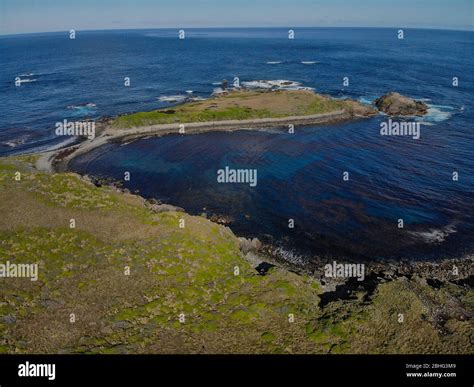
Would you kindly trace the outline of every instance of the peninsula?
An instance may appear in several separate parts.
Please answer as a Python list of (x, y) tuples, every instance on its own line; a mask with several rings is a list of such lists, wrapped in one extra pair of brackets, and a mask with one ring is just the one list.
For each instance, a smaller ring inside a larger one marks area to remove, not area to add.
[(71, 159), (112, 141), (127, 141), (141, 137), (158, 136), (176, 133), (193, 134), (214, 131), (226, 131), (271, 128), (287, 128), (291, 125), (298, 126), (325, 124), (351, 120), (376, 115), (377, 111), (374, 107), (349, 99), (336, 99), (307, 90), (241, 90), (232, 91), (203, 100), (187, 102), (178, 106), (146, 112), (141, 112), (119, 116), (115, 118), (98, 122), (96, 137), (60, 150), (45, 153), (39, 158), (37, 167), (42, 170), (53, 171), (65, 171)]

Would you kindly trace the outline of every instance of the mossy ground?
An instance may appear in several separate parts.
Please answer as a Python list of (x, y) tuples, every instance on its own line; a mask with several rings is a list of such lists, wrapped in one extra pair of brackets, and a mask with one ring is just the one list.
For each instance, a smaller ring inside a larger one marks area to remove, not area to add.
[[(230, 230), (202, 218), (175, 212), (156, 214), (148, 210), (141, 198), (117, 192), (107, 187), (97, 188), (73, 174), (47, 174), (38, 172), (33, 166), (34, 156), (0, 159), (0, 263), (39, 263), (39, 278), (35, 283), (26, 278), (0, 278), (0, 353), (348, 353), (379, 353), (472, 352), (473, 329), (471, 323), (448, 316), (446, 324), (447, 333), (441, 334), (429, 317), (431, 305), (423, 301), (429, 298), (434, 304), (445, 302), (455, 294), (466, 308), (472, 308), (472, 294), (454, 285), (435, 291), (428, 287), (399, 280), (381, 285), (370, 303), (341, 301), (331, 303), (323, 309), (318, 306), (321, 287), (317, 281), (277, 268), (271, 269), (266, 276), (261, 276), (249, 265), (240, 252), (237, 239)], [(405, 323), (398, 323), (398, 313), (405, 313)], [(185, 219), (185, 228), (179, 228), (179, 219)], [(70, 219), (75, 219), (75, 228), (70, 228)], [(20, 181), (15, 180), (16, 172), (20, 172)], [(233, 274), (237, 266), (240, 275)]]

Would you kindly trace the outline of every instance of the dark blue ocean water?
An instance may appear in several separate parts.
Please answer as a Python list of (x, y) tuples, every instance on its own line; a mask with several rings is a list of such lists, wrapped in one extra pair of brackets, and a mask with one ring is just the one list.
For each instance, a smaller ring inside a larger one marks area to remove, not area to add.
[[(473, 188), (474, 184), (474, 54), (474, 32), (405, 30), (405, 40), (398, 40), (394, 29), (296, 29), (296, 39), (288, 40), (286, 29), (186, 30), (186, 40), (178, 40), (176, 30), (88, 32), (79, 32), (75, 40), (69, 40), (67, 33), (0, 37), (0, 102), (4, 112), (0, 117), (0, 155), (50, 147), (65, 141), (54, 137), (54, 123), (59, 120), (90, 118), (169, 106), (158, 98), (193, 91), (194, 96), (208, 97), (218, 81), (238, 76), (242, 83), (257, 80), (290, 80), (335, 97), (351, 97), (368, 103), (388, 91), (396, 91), (426, 101), (430, 106), (429, 114), (421, 119), (421, 138), (379, 136), (381, 116), (344, 124), (299, 128), (293, 136), (281, 131), (233, 132), (145, 139), (124, 146), (108, 145), (76, 160), (72, 167), (80, 172), (122, 178), (124, 171), (131, 171), (132, 179), (124, 185), (148, 197), (155, 197), (183, 207), (191, 213), (226, 214), (235, 218), (231, 228), (239, 235), (257, 236), (297, 255), (334, 257), (437, 258), (473, 253), (474, 244)], [(258, 169), (258, 185), (254, 188), (241, 184), (217, 184), (216, 170), (225, 167)], [(16, 87), (14, 81), (17, 76), (31, 80)], [(131, 87), (123, 87), (123, 77), (131, 77)], [(341, 79), (347, 75), (351, 86), (343, 88)], [(397, 219), (404, 219), (405, 229), (397, 229)], [(288, 229), (288, 218), (295, 219), (295, 229)], [(350, 172), (350, 181), (342, 181), (343, 171)], [(452, 171), (459, 171), (459, 181), (452, 181)], [(452, 87), (453, 76), (459, 77), (459, 87)]]

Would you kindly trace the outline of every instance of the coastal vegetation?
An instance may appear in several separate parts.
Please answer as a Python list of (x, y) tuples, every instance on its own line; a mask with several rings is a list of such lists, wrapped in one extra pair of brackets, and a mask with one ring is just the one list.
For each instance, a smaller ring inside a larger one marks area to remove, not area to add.
[[(153, 211), (144, 199), (108, 186), (97, 186), (73, 173), (45, 173), (35, 169), (36, 155), (0, 158), (0, 258), (15, 263), (39, 263), (38, 281), (21, 278), (0, 278), (0, 353), (353, 353), (472, 353), (473, 329), (465, 311), (473, 310), (474, 299), (472, 290), (461, 283), (446, 281), (432, 287), (420, 276), (397, 276), (381, 283), (369, 294), (357, 288), (350, 299), (335, 299), (322, 305), (321, 300), (328, 291), (318, 279), (276, 266), (261, 276), (248, 261), (240, 241), (229, 228), (214, 223), (202, 216), (192, 216), (169, 207), (167, 211)], [(179, 227), (182, 219), (186, 227)]]
[(170, 108), (161, 109), (147, 112), (142, 112), (119, 116), (112, 123), (113, 128), (122, 129), (152, 125), (178, 123), (205, 122), (225, 120), (239, 120), (269, 118), (280, 118), (292, 116), (302, 116), (329, 113), (343, 110), (345, 111), (366, 114), (370, 113), (374, 110), (357, 102), (349, 100), (340, 100), (317, 94), (308, 90), (251, 91), (247, 90), (237, 90), (202, 101), (190, 102)]

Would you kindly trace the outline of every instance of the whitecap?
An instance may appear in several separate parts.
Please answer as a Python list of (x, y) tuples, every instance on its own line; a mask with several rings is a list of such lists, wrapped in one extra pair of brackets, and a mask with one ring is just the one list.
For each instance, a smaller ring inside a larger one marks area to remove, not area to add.
[(11, 148), (14, 148), (21, 145), (25, 144), (27, 140), (30, 136), (26, 135), (24, 135), (17, 138), (9, 140), (2, 142), (2, 144), (7, 146)]
[(28, 83), (35, 82), (38, 80), (36, 79), (20, 79), (17, 81), (14, 82), (19, 82), (20, 84), (23, 83)]
[(440, 243), (444, 241), (451, 234), (457, 232), (455, 224), (451, 224), (443, 228), (437, 229), (433, 228), (426, 231), (416, 232), (408, 232), (411, 234), (421, 239), (426, 243)]
[(94, 103), (85, 103), (83, 104), (75, 105), (71, 105), (67, 106), (67, 109), (78, 109), (91, 108), (95, 108), (96, 106), (96, 104)]
[(188, 98), (187, 96), (183, 95), (173, 95), (169, 96), (164, 96), (158, 97), (159, 101), (164, 102), (174, 103), (177, 102), (183, 102), (187, 100)]
[(301, 64), (308, 65), (316, 64), (320, 62), (316, 61), (301, 61)]
[(25, 151), (23, 150), (18, 151), (16, 154), (28, 153), (37, 152), (43, 152), (52, 151), (66, 147), (71, 144), (77, 141), (78, 137), (73, 136), (75, 137), (68, 137), (66, 138), (62, 141), (61, 142), (54, 145), (49, 144), (43, 145), (34, 146)]
[(242, 82), (242, 86), (249, 89), (262, 89), (283, 90), (313, 90), (313, 88), (304, 86), (299, 82), (288, 80), (255, 80), (249, 81)]
[(428, 109), (427, 114), (421, 117), (416, 117), (415, 120), (419, 122), (425, 123), (437, 123), (442, 122), (448, 120), (452, 116), (452, 112), (453, 108), (449, 106), (439, 105), (432, 105), (428, 104)]
[(307, 262), (307, 260), (305, 257), (290, 250), (287, 250), (281, 247), (277, 247), (273, 252), (281, 258), (287, 262), (292, 263), (290, 264), (301, 266), (305, 266)]
[(358, 101), (361, 103), (369, 105), (372, 105), (373, 103), (377, 98), (377, 96), (362, 96), (358, 98)]
[(274, 65), (283, 63), (280, 61), (267, 61), (266, 64)]
[(265, 81), (245, 81), (247, 82), (242, 82), (242, 85), (247, 88), (254, 89), (268, 89), (272, 88), (272, 85)]

